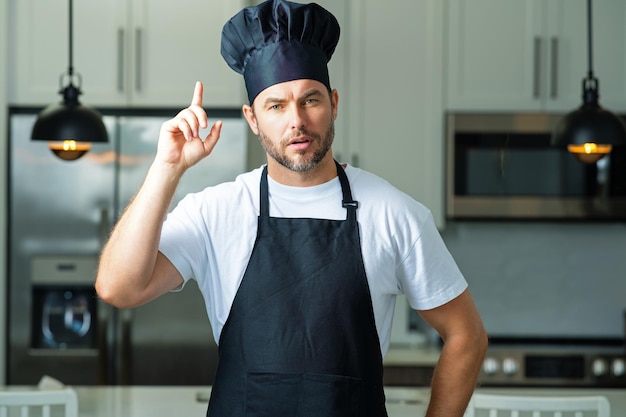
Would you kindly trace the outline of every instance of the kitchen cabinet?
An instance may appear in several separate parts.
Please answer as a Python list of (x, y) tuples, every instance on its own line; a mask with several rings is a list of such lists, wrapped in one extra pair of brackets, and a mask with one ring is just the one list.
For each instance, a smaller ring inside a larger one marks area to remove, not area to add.
[[(219, 53), (222, 25), (244, 5), (245, 0), (180, 0), (174, 4), (142, 0), (115, 0), (107, 2), (92, 0), (74, 1), (74, 70), (82, 76), (83, 102), (93, 106), (150, 107), (179, 107), (187, 105), (191, 98), (195, 81), (200, 80), (205, 83), (204, 102), (205, 107), (239, 107), (244, 99), (242, 78), (228, 67)], [(13, 43), (9, 61), (11, 74), (10, 101), (16, 105), (45, 105), (60, 99), (56, 94), (59, 89), (59, 76), (68, 70), (68, 2), (64, 0), (14, 0), (11, 4), (11, 31)]]
[(442, 98), (443, 5), (440, 0), (399, 0), (391, 2), (381, 2), (374, 0), (353, 0), (345, 2), (347, 7), (342, 35), (345, 49), (342, 64), (344, 91), (339, 93), (339, 118), (342, 124), (338, 130), (334, 150), (341, 159), (381, 176), (400, 189), (427, 206), (432, 211), (437, 227), (443, 227), (443, 109)]
[[(448, 0), (446, 23), (448, 28), (446, 76), (447, 97), (446, 108), (453, 111), (570, 111), (582, 102), (582, 79), (587, 75), (587, 6), (585, 0)], [(622, 0), (595, 0), (593, 4), (593, 69), (600, 82), (600, 103), (613, 111), (626, 110), (626, 3)]]

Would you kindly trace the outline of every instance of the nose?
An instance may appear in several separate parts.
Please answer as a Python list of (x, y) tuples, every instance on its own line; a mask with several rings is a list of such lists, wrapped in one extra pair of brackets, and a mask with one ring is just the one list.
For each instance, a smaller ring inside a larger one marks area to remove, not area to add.
[(300, 129), (304, 127), (305, 123), (305, 110), (300, 106), (293, 104), (290, 109), (291, 129)]

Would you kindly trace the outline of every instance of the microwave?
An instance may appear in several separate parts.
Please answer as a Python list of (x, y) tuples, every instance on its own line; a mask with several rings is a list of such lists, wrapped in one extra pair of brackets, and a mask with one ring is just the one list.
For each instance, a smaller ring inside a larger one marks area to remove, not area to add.
[(489, 114), (455, 113), (446, 115), (446, 214), (448, 219), (511, 219), (626, 219), (626, 147), (614, 147), (611, 153), (593, 164), (586, 164), (579, 161), (564, 148), (551, 146), (551, 133), (561, 115), (544, 113), (504, 114)]

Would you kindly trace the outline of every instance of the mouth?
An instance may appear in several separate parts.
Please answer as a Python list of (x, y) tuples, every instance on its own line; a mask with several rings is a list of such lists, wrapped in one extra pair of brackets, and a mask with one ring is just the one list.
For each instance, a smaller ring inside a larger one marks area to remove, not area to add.
[(306, 136), (299, 136), (292, 139), (288, 142), (287, 147), (291, 149), (296, 151), (300, 151), (305, 150), (309, 148), (313, 142), (312, 139)]

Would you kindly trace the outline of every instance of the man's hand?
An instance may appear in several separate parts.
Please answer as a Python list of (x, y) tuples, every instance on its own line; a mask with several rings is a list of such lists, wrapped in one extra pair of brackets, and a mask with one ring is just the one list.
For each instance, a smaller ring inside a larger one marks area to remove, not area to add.
[(210, 154), (220, 136), (222, 122), (218, 121), (213, 124), (208, 135), (203, 139), (199, 137), (199, 130), (208, 127), (208, 117), (202, 106), (203, 86), (201, 82), (196, 82), (192, 101), (190, 106), (182, 110), (173, 118), (163, 123), (160, 132), (156, 161), (171, 165), (182, 174), (186, 170)]

